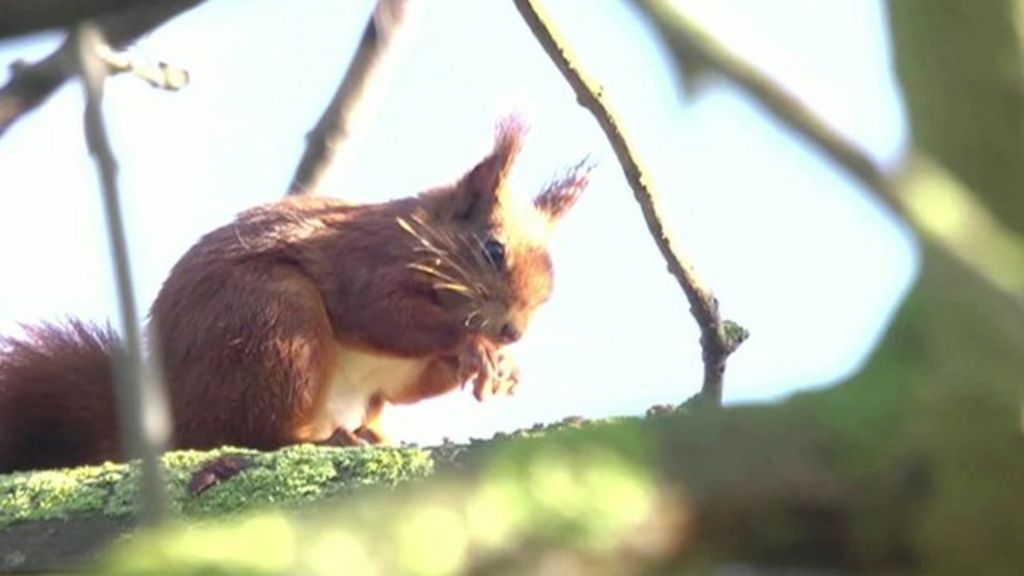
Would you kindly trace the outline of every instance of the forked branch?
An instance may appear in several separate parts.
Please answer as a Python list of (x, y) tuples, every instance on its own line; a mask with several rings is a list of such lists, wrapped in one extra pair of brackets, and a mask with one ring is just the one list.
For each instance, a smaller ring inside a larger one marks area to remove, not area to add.
[[(12, 72), (10, 79), (0, 90), (0, 137), (18, 120), (43, 103), (69, 78), (77, 75), (76, 47), (67, 39), (53, 53), (37, 63), (16, 63), (11, 66)], [(183, 12), (199, 4), (204, 0), (158, 0), (150, 2), (137, 2), (129, 9), (110, 13), (98, 19), (96, 24), (109, 46), (118, 50)], [(169, 67), (157, 67), (172, 80), (168, 84), (180, 86), (183, 79), (181, 73)], [(61, 22), (59, 18), (68, 16), (60, 14), (50, 17), (44, 14), (33, 17), (48, 22)], [(141, 75), (144, 69), (130, 61), (122, 62), (128, 70)], [(152, 81), (158, 78), (151, 74), (147, 81)], [(154, 70), (144, 70), (148, 73)]]
[(669, 268), (687, 297), (691, 311), (700, 329), (704, 372), (701, 399), (717, 404), (721, 403), (723, 382), (727, 359), (747, 337), (747, 331), (735, 323), (721, 320), (717, 300), (686, 257), (674, 246), (669, 233), (664, 224), (658, 204), (658, 197), (650, 177), (632, 148), (617, 115), (603, 99), (601, 87), (584, 73), (573, 54), (536, 0), (515, 0), (516, 7), (543, 48), (575, 92), (579, 103), (590, 111), (596, 118), (614, 151), (643, 214), (647, 226)]

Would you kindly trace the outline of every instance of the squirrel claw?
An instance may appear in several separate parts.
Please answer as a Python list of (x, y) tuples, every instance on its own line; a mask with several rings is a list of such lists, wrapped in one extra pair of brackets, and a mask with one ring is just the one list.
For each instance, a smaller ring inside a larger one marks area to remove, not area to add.
[(491, 382), (492, 378), (489, 372), (480, 372), (474, 379), (474, 384), (473, 393), (475, 398), (479, 401), (485, 401), (493, 392), (493, 385), (487, 385)]
[(518, 384), (519, 378), (519, 370), (512, 358), (504, 351), (486, 341), (480, 341), (461, 357), (463, 373), (472, 380), (474, 397), (479, 401), (483, 401), (493, 396), (503, 393), (511, 395)]

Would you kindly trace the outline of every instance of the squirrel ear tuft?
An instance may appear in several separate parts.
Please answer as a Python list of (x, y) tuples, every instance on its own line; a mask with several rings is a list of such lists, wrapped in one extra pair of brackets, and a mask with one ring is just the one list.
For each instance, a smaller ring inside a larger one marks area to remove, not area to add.
[(589, 176), (594, 167), (588, 155), (561, 177), (550, 183), (534, 200), (534, 205), (536, 209), (547, 216), (552, 223), (556, 222), (575, 204), (580, 195), (587, 187), (589, 183)]
[(479, 192), (496, 194), (500, 192), (504, 180), (507, 176), (522, 146), (522, 142), (527, 130), (525, 123), (519, 118), (515, 116), (510, 116), (501, 121), (497, 126), (493, 150), (488, 156), (474, 167), (468, 176), (469, 185)]
[(462, 187), (465, 203), (464, 218), (470, 219), (478, 212), (492, 208), (498, 203), (504, 190), (504, 182), (521, 148), (527, 128), (524, 122), (516, 116), (509, 116), (499, 123), (496, 130), (495, 142), (492, 152), (475, 166), (464, 178)]

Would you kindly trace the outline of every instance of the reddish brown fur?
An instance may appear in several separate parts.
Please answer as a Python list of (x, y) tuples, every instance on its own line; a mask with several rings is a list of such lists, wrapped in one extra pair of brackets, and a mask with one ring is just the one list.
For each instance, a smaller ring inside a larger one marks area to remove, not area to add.
[[(542, 239), (527, 238), (511, 223), (504, 180), (521, 144), (523, 127), (515, 121), (500, 125), (493, 152), (455, 184), (384, 204), (354, 205), (326, 198), (298, 197), (246, 211), (232, 223), (205, 235), (175, 266), (152, 307), (151, 316), (163, 356), (178, 447), (201, 448), (230, 444), (269, 449), (304, 441), (382, 441), (376, 419), (386, 402), (409, 403), (450, 391), (472, 378), (478, 399), (516, 386), (515, 368), (499, 347), (520, 336), (532, 311), (547, 299), (551, 288), (551, 264)], [(118, 457), (110, 383), (111, 334), (71, 323), (66, 330), (49, 327), (34, 330), (29, 341), (10, 341), (0, 363), (0, 470), (76, 464)], [(353, 431), (339, 429), (328, 438), (313, 436), (313, 419), (324, 402), (340, 345), (396, 356), (429, 360), (416, 384), (385, 398), (378, 393), (368, 400), (363, 426)], [(586, 175), (577, 173), (555, 183), (534, 202), (552, 223), (566, 211), (586, 184)], [(409, 265), (425, 262), (430, 269), (454, 275), (456, 268), (465, 270), (456, 283), (478, 286), (482, 295), (469, 296), (438, 287), (438, 279)], [(500, 236), (508, 252), (504, 269), (483, 256), (483, 241)], [(445, 246), (451, 260), (424, 253), (424, 237), (430, 245)]]
[(71, 319), (65, 326), (49, 325), (27, 328), (25, 339), (0, 338), (0, 474), (16, 470), (54, 467), (68, 463), (94, 463), (119, 459), (121, 455), (116, 425), (115, 406), (110, 383), (112, 376), (111, 354), (115, 348), (115, 334), (108, 328), (93, 327)]

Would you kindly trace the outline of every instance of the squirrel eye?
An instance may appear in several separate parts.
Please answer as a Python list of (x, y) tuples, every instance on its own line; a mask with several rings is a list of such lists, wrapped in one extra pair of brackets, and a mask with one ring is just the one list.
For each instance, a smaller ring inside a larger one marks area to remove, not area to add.
[(487, 258), (495, 268), (502, 269), (505, 265), (505, 246), (499, 241), (492, 238), (487, 240), (483, 246), (485, 254)]

